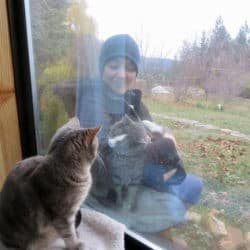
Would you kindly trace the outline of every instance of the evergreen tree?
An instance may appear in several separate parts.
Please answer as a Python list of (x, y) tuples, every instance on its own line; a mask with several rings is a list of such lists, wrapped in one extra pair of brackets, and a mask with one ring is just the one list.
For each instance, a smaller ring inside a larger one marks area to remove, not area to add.
[(225, 50), (229, 49), (231, 40), (231, 37), (226, 28), (224, 24), (223, 20), (221, 16), (219, 16), (216, 20), (214, 30), (213, 28), (210, 40), (210, 46), (211, 52), (213, 52), (217, 54), (221, 49)]
[(201, 51), (205, 51), (208, 47), (208, 40), (207, 35), (205, 31), (203, 31), (202, 34), (200, 41), (200, 45)]
[(244, 47), (248, 46), (248, 42), (250, 37), (249, 36), (250, 30), (246, 21), (245, 24), (242, 26), (241, 26), (237, 36), (236, 35), (236, 39), (235, 39), (237, 43), (238, 44), (243, 47)]

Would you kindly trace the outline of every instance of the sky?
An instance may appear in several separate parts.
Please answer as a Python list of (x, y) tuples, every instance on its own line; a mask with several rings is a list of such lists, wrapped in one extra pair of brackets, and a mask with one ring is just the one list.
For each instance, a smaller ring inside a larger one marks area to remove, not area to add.
[(221, 16), (228, 31), (233, 38), (237, 35), (239, 28), (247, 21), (250, 26), (250, 0), (205, 0), (149, 0), (86, 0), (88, 8), (87, 12), (94, 20), (96, 24), (98, 38), (104, 40), (113, 34), (127, 33), (136, 39), (137, 42), (141, 44), (142, 52), (150, 56), (162, 56), (172, 58), (177, 54), (182, 45), (184, 40), (191, 42), (200, 37), (203, 31), (210, 32), (215, 25), (216, 18)]

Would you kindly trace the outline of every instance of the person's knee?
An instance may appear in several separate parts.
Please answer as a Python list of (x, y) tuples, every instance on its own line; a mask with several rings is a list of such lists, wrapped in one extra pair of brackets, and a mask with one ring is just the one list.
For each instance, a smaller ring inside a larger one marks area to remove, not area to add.
[(185, 204), (193, 205), (197, 203), (199, 200), (201, 196), (202, 188), (203, 187), (202, 180), (200, 177), (190, 174), (187, 174), (186, 178), (184, 180), (180, 185), (172, 187), (173, 191), (178, 197), (182, 199)]
[(168, 194), (168, 197), (171, 197), (171, 202), (167, 201), (169, 202), (168, 205), (167, 211), (166, 211), (169, 217), (169, 220), (170, 224), (175, 225), (183, 222), (185, 217), (186, 209), (184, 204), (181, 199), (180, 200), (177, 196)]
[(192, 186), (191, 186), (189, 198), (187, 202), (194, 205), (194, 204), (198, 203), (198, 202), (200, 199), (203, 187), (202, 179), (200, 177), (196, 176), (192, 176)]

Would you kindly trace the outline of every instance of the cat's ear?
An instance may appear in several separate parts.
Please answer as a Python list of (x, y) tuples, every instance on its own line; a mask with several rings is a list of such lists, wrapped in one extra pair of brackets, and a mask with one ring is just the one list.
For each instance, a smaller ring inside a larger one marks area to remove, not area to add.
[(126, 113), (123, 117), (123, 122), (128, 125), (129, 124), (133, 123), (133, 121)]
[(96, 126), (98, 127), (84, 129), (83, 134), (84, 134), (84, 138), (88, 145), (92, 144), (93, 141), (96, 136), (101, 129), (101, 126)]
[(52, 141), (60, 135), (64, 133), (70, 129), (75, 130), (80, 128), (80, 123), (78, 118), (76, 117), (72, 117), (74, 118), (69, 119), (69, 121), (60, 127), (60, 129), (59, 127), (51, 140)]
[(76, 117), (74, 117), (70, 119), (64, 126), (66, 127), (75, 128), (80, 126), (80, 123), (78, 118)]

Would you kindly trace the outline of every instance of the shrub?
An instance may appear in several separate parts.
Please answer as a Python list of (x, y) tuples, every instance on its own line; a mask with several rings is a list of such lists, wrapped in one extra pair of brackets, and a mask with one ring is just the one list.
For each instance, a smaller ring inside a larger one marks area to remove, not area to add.
[(51, 138), (55, 132), (57, 128), (64, 124), (69, 118), (69, 116), (65, 109), (64, 103), (63, 102), (57, 95), (53, 94), (52, 90), (50, 86), (47, 86), (43, 91), (40, 98), (40, 125), (41, 145), (41, 149), (43, 153), (47, 150), (49, 142)]
[(250, 87), (247, 87), (243, 88), (243, 89), (240, 95), (241, 97), (250, 99)]

